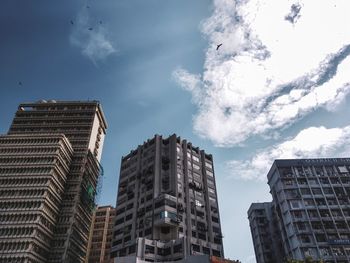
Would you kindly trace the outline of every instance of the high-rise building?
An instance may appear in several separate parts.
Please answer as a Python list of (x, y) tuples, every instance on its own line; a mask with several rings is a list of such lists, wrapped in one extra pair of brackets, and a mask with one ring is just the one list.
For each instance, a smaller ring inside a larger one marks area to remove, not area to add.
[(66, 183), (73, 154), (73, 150), (67, 138), (63, 135), (55, 134), (41, 135), (10, 135), (0, 136), (0, 263), (22, 262), (26, 263), (46, 261), (54, 233), (53, 229), (56, 224), (62, 200), (62, 195)]
[[(106, 123), (99, 101), (41, 101), (34, 103), (26, 103), (20, 104), (8, 133), (9, 138), (18, 138), (18, 144), (25, 143), (29, 151), (24, 153), (20, 151), (13, 152), (13, 160), (20, 159), (10, 164), (14, 167), (7, 170), (4, 164), (1, 168), (1, 177), (10, 185), (17, 185), (20, 176), (22, 181), (19, 181), (23, 192), (11, 192), (15, 196), (30, 198), (43, 198), (40, 194), (43, 194), (52, 201), (52, 208), (46, 205), (44, 198), (40, 202), (43, 204), (35, 209), (28, 209), (24, 203), (18, 203), (1, 215), (5, 217), (7, 225), (13, 225), (22, 220), (21, 225), (31, 227), (43, 220), (47, 230), (40, 244), (30, 244), (23, 253), (19, 251), (14, 251), (11, 245), (2, 246), (0, 251), (12, 251), (13, 262), (33, 262), (37, 263), (46, 262), (75, 263), (84, 262), (95, 199), (99, 178), (102, 168), (99, 163), (101, 156), (106, 127)], [(54, 182), (49, 190), (42, 189), (37, 185), (43, 182), (29, 179), (33, 172), (53, 179), (48, 179)], [(70, 153), (63, 161), (57, 156), (51, 157), (51, 150), (56, 144)], [(7, 240), (18, 240), (22, 233), (14, 230)], [(28, 153), (35, 153), (40, 151), (42, 159), (30, 159)], [(33, 253), (38, 257), (34, 259), (27, 259), (27, 252)], [(27, 214), (33, 213), (37, 215), (34, 221)], [(50, 220), (40, 214), (45, 212), (49, 214)], [(51, 168), (33, 169), (37, 166), (49, 167), (49, 163)], [(40, 235), (39, 231), (34, 231), (33, 236)], [(34, 145), (28, 147), (27, 141)], [(59, 184), (55, 185), (55, 180), (59, 180)], [(57, 141), (56, 137), (61, 138), (61, 142)], [(59, 167), (57, 172), (55, 169), (55, 165)], [(7, 140), (5, 135), (3, 142)], [(15, 139), (8, 139), (16, 142)], [(29, 217), (32, 221), (28, 221)]]
[(94, 212), (93, 218), (93, 222), (91, 227), (89, 240), (88, 247), (87, 257), (85, 263), (114, 263), (113, 258), (112, 260), (110, 256), (110, 252), (112, 241), (112, 236), (113, 232), (114, 220), (116, 214), (116, 210), (111, 206), (99, 206)]
[(248, 215), (252, 236), (254, 243), (255, 254), (258, 262), (263, 263), (275, 263), (284, 256), (277, 253), (281, 250), (279, 236), (276, 232), (275, 226), (276, 222), (274, 214), (273, 204), (270, 202), (266, 202), (264, 203), (253, 203), (248, 211)]
[[(349, 262), (350, 252), (350, 158), (327, 158), (323, 159), (277, 160), (273, 164), (267, 176), (273, 199), (271, 205), (271, 212), (267, 212), (270, 208), (265, 207), (265, 219), (268, 213), (274, 222), (273, 229), (267, 230), (278, 234), (277, 249), (271, 251), (279, 254), (277, 262), (282, 262), (287, 258), (299, 260), (310, 258), (327, 262)], [(267, 246), (272, 244), (266, 244), (269, 240), (259, 239), (254, 230), (253, 220), (258, 218), (256, 214), (259, 209), (257, 204), (253, 204), (248, 214), (251, 223), (253, 240), (255, 251), (259, 251), (259, 246)], [(257, 255), (257, 263), (268, 262)]]
[(207, 255), (220, 257), (224, 256), (218, 203), (213, 162), (213, 157), (197, 147), (175, 135), (165, 138), (156, 134), (154, 138), (145, 142), (126, 156), (122, 157), (116, 209), (117, 209), (112, 246), (112, 257), (134, 256), (142, 260), (154, 262), (177, 260), (185, 258), (190, 255)]

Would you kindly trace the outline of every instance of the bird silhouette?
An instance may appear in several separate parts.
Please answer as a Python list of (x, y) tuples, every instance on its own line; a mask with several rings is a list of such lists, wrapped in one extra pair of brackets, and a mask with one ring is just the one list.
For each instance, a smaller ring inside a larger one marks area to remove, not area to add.
[(89, 9), (91, 7), (88, 5), (85, 7)]
[(22, 86), (22, 82), (20, 80), (18, 83), (19, 86)]
[(99, 24), (102, 24), (102, 21), (100, 19)]
[(222, 43), (218, 45), (217, 46), (216, 50), (218, 50), (222, 45)]
[(70, 21), (71, 25), (75, 25), (74, 24), (73, 20)]
[(87, 29), (91, 31), (94, 29), (91, 27), (89, 28)]

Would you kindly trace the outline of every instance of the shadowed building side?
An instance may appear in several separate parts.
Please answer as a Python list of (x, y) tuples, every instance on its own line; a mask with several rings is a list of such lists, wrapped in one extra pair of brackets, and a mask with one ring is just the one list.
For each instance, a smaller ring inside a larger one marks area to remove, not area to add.
[(54, 227), (54, 237), (48, 257), (48, 262), (53, 263), (80, 263), (84, 262), (86, 254), (89, 232), (92, 217), (92, 213), (95, 206), (95, 199), (99, 177), (102, 171), (99, 161), (101, 157), (103, 144), (107, 125), (99, 102), (95, 101), (42, 101), (32, 103), (26, 103), (20, 104), (17, 111), (8, 134), (17, 134), (21, 135), (28, 134), (38, 135), (50, 133), (53, 134), (64, 134), (69, 141), (73, 149), (73, 155), (62, 198), (59, 216), (57, 223)]
[(214, 170), (212, 155), (207, 154), (197, 147), (175, 135), (166, 138), (156, 135), (153, 139), (149, 140), (126, 156), (122, 158), (116, 209), (117, 209), (112, 248), (112, 257), (116, 258), (116, 262), (126, 256), (135, 256), (141, 260), (152, 261), (162, 261), (179, 260), (191, 255), (208, 255), (220, 257), (224, 256), (223, 246)]

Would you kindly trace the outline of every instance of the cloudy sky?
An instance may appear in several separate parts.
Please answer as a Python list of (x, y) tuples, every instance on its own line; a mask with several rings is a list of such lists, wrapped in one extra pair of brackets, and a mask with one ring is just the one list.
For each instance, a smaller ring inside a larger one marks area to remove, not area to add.
[[(176, 0), (117, 0), (85, 1), (3, 0), (0, 9), (0, 121), (0, 133), (6, 133), (19, 102), (43, 99), (79, 100), (96, 99), (101, 101), (109, 126), (102, 163), (105, 168), (103, 191), (100, 198), (100, 204), (115, 204), (116, 192), (121, 157), (156, 133), (166, 136), (175, 133), (213, 154), (218, 187), (226, 257), (241, 259), (242, 263), (255, 262), (246, 212), (252, 202), (270, 200), (265, 176), (274, 159), (349, 156), (350, 128), (349, 116), (350, 112), (350, 32), (348, 28), (350, 4), (349, 0), (236, 0)], [(215, 46), (222, 43), (217, 51)]]

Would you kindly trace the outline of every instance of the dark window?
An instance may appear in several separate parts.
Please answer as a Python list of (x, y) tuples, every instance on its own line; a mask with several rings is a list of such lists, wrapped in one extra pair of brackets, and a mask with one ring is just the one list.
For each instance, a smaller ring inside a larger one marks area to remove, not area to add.
[(181, 243), (174, 246), (174, 253), (178, 253), (183, 251), (182, 248), (182, 244)]
[(202, 233), (198, 233), (198, 238), (206, 241), (206, 234)]
[(136, 249), (136, 245), (133, 245), (129, 247), (129, 254), (131, 254), (135, 253)]
[(124, 212), (125, 211), (125, 207), (121, 208), (117, 210), (117, 214), (120, 214)]
[(122, 243), (122, 239), (118, 239), (120, 240), (117, 240), (113, 242), (113, 246), (114, 246), (118, 245)]
[(213, 232), (216, 233), (220, 233), (220, 228), (216, 227), (213, 227)]
[(119, 257), (127, 256), (126, 255), (126, 248), (124, 248), (120, 250), (119, 253)]
[(170, 227), (161, 227), (161, 233), (166, 234), (170, 233)]
[(221, 239), (217, 238), (214, 238), (214, 243), (217, 244), (221, 244)]
[(127, 236), (124, 238), (124, 242), (126, 242), (130, 240), (131, 240), (131, 236), (129, 236), (131, 235)]
[(192, 244), (192, 250), (196, 252), (200, 252), (200, 246), (198, 245)]
[(131, 219), (132, 219), (133, 215), (131, 214), (130, 214), (126, 216), (125, 220), (127, 221)]
[(214, 256), (221, 257), (221, 255), (220, 251), (213, 249), (212, 248), (212, 252)]
[(154, 254), (154, 247), (152, 246), (146, 245), (145, 248), (145, 254)]
[(145, 236), (150, 235), (152, 233), (152, 229), (150, 228), (149, 228), (145, 230)]
[(152, 205), (150, 205), (146, 207), (145, 210), (147, 212), (152, 210)]
[(124, 218), (121, 218), (115, 221), (115, 225), (118, 225), (123, 223), (124, 222)]
[(210, 249), (206, 247), (203, 247), (203, 253), (209, 255), (210, 255)]
[(197, 237), (197, 233), (194, 231), (192, 231), (192, 235), (193, 237)]

